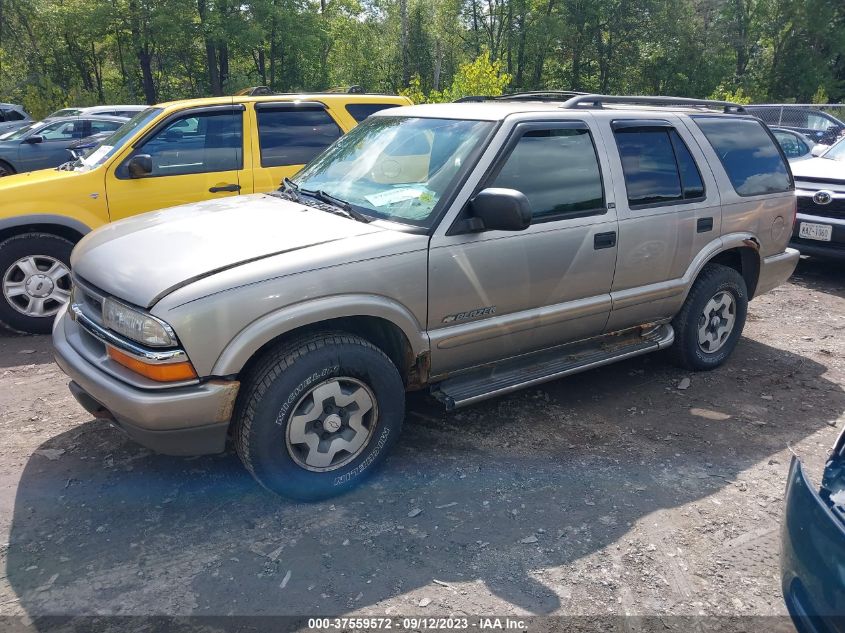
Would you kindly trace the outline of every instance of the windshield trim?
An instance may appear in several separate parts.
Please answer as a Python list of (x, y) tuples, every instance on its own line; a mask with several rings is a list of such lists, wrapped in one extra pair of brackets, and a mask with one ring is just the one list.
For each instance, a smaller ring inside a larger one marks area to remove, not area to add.
[[(383, 217), (373, 213), (373, 209), (361, 206), (344, 199), (344, 201), (361, 214), (372, 218), (371, 222), (375, 225), (382, 223), (388, 228), (403, 227), (403, 231), (418, 234), (433, 235), (476, 167), (481, 157), (487, 150), (492, 140), (502, 124), (501, 120), (494, 121), (480, 120), (451, 117), (426, 117), (428, 116), (389, 114), (387, 109), (384, 114), (377, 113), (369, 119), (386, 118), (484, 123), (489, 124), (487, 132), (479, 137), (479, 141), (467, 155), (466, 159), (455, 175), (451, 184), (446, 189), (433, 207), (426, 225), (403, 221), (398, 217)], [(299, 188), (298, 176), (333, 146), (330, 146), (302, 168), (299, 173), (288, 179)]]

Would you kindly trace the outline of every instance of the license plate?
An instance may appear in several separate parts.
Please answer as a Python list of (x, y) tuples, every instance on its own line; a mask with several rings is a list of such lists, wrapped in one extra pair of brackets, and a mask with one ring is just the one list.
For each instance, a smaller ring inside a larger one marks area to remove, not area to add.
[(800, 222), (799, 237), (809, 239), (823, 241), (831, 241), (832, 237), (832, 226), (828, 225), (814, 223)]

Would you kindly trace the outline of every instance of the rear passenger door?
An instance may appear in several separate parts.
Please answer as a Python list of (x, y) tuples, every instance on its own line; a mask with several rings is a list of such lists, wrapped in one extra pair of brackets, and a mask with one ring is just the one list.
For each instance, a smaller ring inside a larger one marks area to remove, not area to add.
[(610, 311), (610, 290), (616, 262), (616, 215), (613, 206), (613, 192), (602, 179), (608, 172), (604, 147), (587, 121), (534, 121), (517, 124), (501, 152), (475, 191), (490, 187), (515, 189), (523, 193), (532, 205), (532, 226), (520, 232), (495, 231), (467, 232), (465, 209), (447, 231), (432, 236), (429, 260), (429, 308), (428, 325), (432, 351), (432, 373), (441, 374), (599, 334), (603, 330)]
[(259, 192), (271, 191), (278, 188), (284, 178), (293, 176), (308, 162), (343, 134), (342, 128), (323, 104), (314, 102), (256, 102), (254, 111), (255, 123), (252, 129), (257, 129), (257, 140), (256, 165), (254, 171), (254, 191)]
[(622, 175), (616, 181), (619, 222), (618, 262), (612, 288), (613, 309), (607, 325), (608, 332), (671, 316), (676, 311), (677, 299), (682, 297), (685, 285), (683, 278), (696, 254), (710, 242), (719, 239), (721, 219), (720, 196), (713, 176), (696, 141), (678, 119), (643, 120), (621, 117), (605, 120), (604, 133), (610, 137), (611, 157), (615, 173)]

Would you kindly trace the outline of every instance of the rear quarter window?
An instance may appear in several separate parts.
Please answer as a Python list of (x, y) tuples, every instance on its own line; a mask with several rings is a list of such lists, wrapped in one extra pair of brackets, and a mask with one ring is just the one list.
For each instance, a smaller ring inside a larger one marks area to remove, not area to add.
[(771, 136), (759, 121), (751, 119), (704, 117), (692, 117), (714, 149), (736, 192), (741, 196), (751, 196), (785, 192), (793, 190), (792, 177), (780, 150)]
[(371, 115), (375, 113), (389, 108), (398, 107), (398, 104), (382, 103), (357, 103), (353, 104), (347, 104), (345, 107), (346, 111), (359, 123), (361, 122)]

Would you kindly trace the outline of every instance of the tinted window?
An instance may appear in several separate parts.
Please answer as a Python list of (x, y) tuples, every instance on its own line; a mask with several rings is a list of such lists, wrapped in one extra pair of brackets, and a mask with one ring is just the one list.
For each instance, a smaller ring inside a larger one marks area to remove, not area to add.
[(285, 106), (276, 108), (264, 108), (257, 109), (261, 163), (263, 167), (298, 165), (306, 164), (335, 140), (343, 133), (327, 112), (321, 108), (294, 108)]
[(24, 120), (25, 116), (21, 113), (17, 111), (13, 110), (8, 110), (3, 112), (6, 121), (17, 121)]
[(604, 212), (603, 192), (600, 171), (596, 153), (590, 133), (584, 129), (549, 129), (527, 131), (519, 140), (490, 186), (517, 190), (525, 194), (531, 204), (534, 217), (540, 217), (571, 213), (578, 214), (591, 211)]
[(698, 168), (688, 148), (676, 130), (672, 129), (669, 133), (672, 143), (681, 179), (684, 199), (691, 199), (703, 197), (705, 192), (703, 182)]
[(737, 193), (742, 196), (748, 196), (788, 191), (792, 189), (792, 181), (788, 169), (778, 148), (761, 123), (755, 120), (734, 118), (694, 117), (695, 121), (715, 150)]
[(395, 104), (358, 103), (356, 104), (349, 104), (345, 106), (348, 113), (359, 123), (368, 117), (372, 114), (388, 108), (397, 107)]
[(242, 113), (238, 111), (224, 111), (194, 114), (172, 119), (139, 149), (132, 154), (148, 154), (152, 157), (153, 176), (164, 176), (237, 170), (242, 167)]
[(629, 128), (615, 131), (615, 135), (622, 163), (629, 204), (633, 206), (675, 201), (683, 199), (681, 184), (673, 149), (667, 130), (660, 130)]

